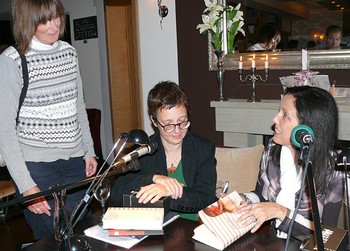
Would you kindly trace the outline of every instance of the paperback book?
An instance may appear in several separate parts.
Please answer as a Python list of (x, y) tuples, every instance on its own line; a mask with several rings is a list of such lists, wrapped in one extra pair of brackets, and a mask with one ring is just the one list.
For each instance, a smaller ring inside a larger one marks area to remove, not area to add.
[(102, 219), (104, 229), (132, 230), (162, 230), (163, 226), (164, 212), (164, 208), (137, 207), (109, 207)]
[(246, 227), (242, 227), (240, 223), (236, 220), (242, 215), (235, 213), (235, 211), (242, 201), (240, 195), (235, 191), (220, 199), (199, 212), (199, 217), (203, 223), (194, 230), (194, 234), (193, 239), (203, 243), (219, 250), (223, 250), (250, 230), (255, 226), (256, 222), (253, 222)]

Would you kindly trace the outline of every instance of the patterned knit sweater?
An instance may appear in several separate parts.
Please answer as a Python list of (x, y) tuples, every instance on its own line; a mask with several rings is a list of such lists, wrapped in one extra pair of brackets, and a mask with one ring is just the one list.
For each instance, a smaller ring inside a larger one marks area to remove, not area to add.
[(29, 87), (19, 115), (19, 123), (16, 129), (15, 121), (21, 89), (23, 84), (22, 77), (21, 60), (17, 52), (13, 47), (9, 47), (0, 57), (0, 103), (1, 107), (0, 116), (0, 153), (3, 155), (10, 173), (22, 193), (35, 185), (31, 178), (24, 162), (29, 161), (39, 161), (50, 162), (60, 159), (82, 156), (89, 157), (94, 156), (93, 143), (90, 133), (83, 97), (83, 90), (76, 50), (66, 42), (58, 41), (58, 45), (51, 49), (42, 51), (31, 49), (26, 54), (29, 77)]

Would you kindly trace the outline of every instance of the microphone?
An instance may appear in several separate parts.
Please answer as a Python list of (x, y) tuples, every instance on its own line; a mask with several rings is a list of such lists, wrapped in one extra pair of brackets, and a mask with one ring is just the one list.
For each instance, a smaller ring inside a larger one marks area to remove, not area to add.
[(344, 166), (346, 170), (347, 165), (348, 166), (350, 166), (350, 149), (343, 149), (339, 155), (337, 159), (337, 165), (340, 166)]
[(291, 137), (292, 142), (296, 147), (300, 148), (304, 145), (309, 145), (313, 143), (314, 139), (314, 133), (311, 127), (310, 127), (306, 125), (298, 125), (292, 130)]
[(156, 142), (150, 141), (149, 140), (148, 144), (144, 144), (142, 145), (138, 148), (122, 157), (122, 158), (110, 166), (112, 168), (120, 167), (124, 165), (128, 162), (132, 160), (132, 158), (136, 156), (137, 158), (146, 154), (152, 154), (157, 150), (158, 146)]

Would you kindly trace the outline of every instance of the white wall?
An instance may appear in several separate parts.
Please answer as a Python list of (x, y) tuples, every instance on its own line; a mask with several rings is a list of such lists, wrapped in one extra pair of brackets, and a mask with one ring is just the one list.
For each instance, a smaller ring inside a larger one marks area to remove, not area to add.
[(74, 40), (74, 33), (73, 20), (75, 19), (97, 15), (95, 0), (61, 0), (66, 10), (70, 17), (70, 23), (72, 44), (76, 49), (78, 53), (81, 74), (83, 82), (85, 100), (87, 108), (96, 108), (102, 110), (101, 133), (101, 142), (104, 156), (106, 156), (111, 143), (106, 139), (111, 138), (111, 130), (107, 130), (111, 127), (110, 109), (105, 110), (105, 105), (103, 104), (104, 96), (102, 93), (102, 86), (100, 66), (101, 62), (100, 61), (99, 47), (101, 46), (101, 35), (98, 28), (98, 38), (92, 39), (88, 39), (84, 44), (84, 40)]
[[(79, 58), (81, 73), (84, 85), (85, 100), (88, 108), (97, 108), (102, 110), (101, 138), (104, 157), (113, 147), (112, 136), (107, 65), (106, 43), (104, 25), (104, 1), (100, 0), (61, 0), (70, 16), (72, 44), (77, 50)], [(175, 1), (171, 0), (163, 0), (161, 5), (166, 5), (169, 9), (169, 15), (163, 19), (162, 30), (160, 26), (160, 18), (158, 14), (158, 0), (137, 0), (138, 18), (140, 46), (139, 50), (141, 63), (140, 72), (141, 76), (143, 113), (144, 129), (148, 135), (153, 133), (153, 131), (148, 117), (146, 104), (148, 91), (158, 82), (164, 80), (171, 80), (178, 83), (178, 74), (177, 45), (175, 11)], [(97, 15), (98, 27), (98, 38), (94, 39), (89, 39), (85, 44), (83, 40), (75, 41), (74, 38), (73, 20), (75, 19)], [(10, 4), (11, 0), (0, 0), (0, 14), (10, 10)]]
[(162, 26), (162, 30), (160, 24), (160, 18), (158, 14), (158, 0), (138, 0), (139, 21), (140, 49), (141, 72), (143, 107), (144, 129), (148, 134), (152, 134), (153, 130), (147, 113), (147, 95), (150, 89), (158, 82), (164, 80), (171, 80), (178, 83), (178, 68), (177, 47), (176, 24), (175, 1), (171, 0), (163, 0), (161, 4), (168, 7), (169, 11), (168, 16), (163, 19)]

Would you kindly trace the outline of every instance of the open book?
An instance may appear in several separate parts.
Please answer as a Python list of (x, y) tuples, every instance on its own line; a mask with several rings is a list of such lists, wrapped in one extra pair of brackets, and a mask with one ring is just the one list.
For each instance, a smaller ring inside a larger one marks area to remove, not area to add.
[(199, 212), (199, 217), (203, 223), (194, 230), (194, 234), (193, 239), (215, 248), (219, 250), (222, 250), (231, 244), (246, 233), (255, 226), (256, 222), (252, 223), (246, 227), (241, 227), (237, 220), (241, 215), (234, 212), (235, 210), (240, 204), (242, 200), (238, 193), (235, 191), (224, 197), (220, 199)]

